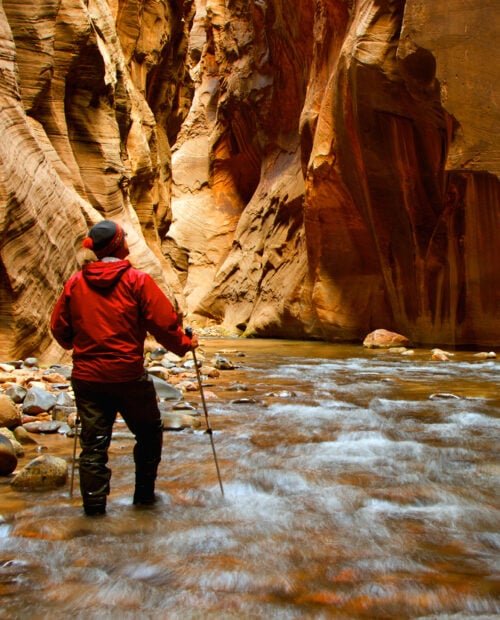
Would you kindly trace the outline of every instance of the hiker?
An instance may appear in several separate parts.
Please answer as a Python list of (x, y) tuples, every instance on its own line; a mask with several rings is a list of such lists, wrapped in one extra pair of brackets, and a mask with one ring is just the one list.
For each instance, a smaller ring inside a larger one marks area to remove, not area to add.
[(148, 331), (164, 347), (181, 356), (198, 346), (197, 336), (184, 333), (171, 303), (149, 275), (134, 268), (126, 258), (129, 253), (125, 232), (120, 225), (110, 220), (104, 220), (92, 226), (82, 244), (93, 251), (98, 260), (86, 264), (68, 280), (52, 312), (51, 331), (58, 343), (65, 349), (73, 349), (72, 384), (81, 425), (79, 466), (80, 486), (85, 514), (91, 516), (105, 513), (107, 496), (110, 491), (111, 470), (107, 465), (112, 429), (117, 413), (121, 414), (136, 440), (133, 452), (135, 464), (135, 488), (133, 503), (139, 506), (149, 506), (155, 503), (155, 482), (162, 449), (163, 429), (154, 385), (144, 368), (144, 342)]

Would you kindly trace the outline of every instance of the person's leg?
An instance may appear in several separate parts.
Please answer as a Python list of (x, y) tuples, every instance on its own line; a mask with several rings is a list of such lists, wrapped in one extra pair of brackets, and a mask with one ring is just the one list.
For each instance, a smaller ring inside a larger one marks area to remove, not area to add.
[(104, 514), (106, 507), (106, 500), (110, 490), (111, 469), (107, 467), (108, 457), (108, 449), (110, 444), (113, 424), (115, 420), (117, 409), (113, 398), (106, 389), (106, 384), (99, 384), (77, 380), (72, 380), (76, 404), (81, 421), (80, 445), (82, 450), (79, 459), (79, 468), (80, 486), (84, 508), (86, 515)]
[(163, 426), (157, 402), (156, 391), (152, 379), (145, 375), (138, 380), (127, 384), (126, 388), (122, 392), (119, 407), (119, 411), (130, 429), (135, 436), (136, 442), (134, 449), (135, 473), (135, 490), (133, 502), (139, 505), (149, 505), (154, 503), (156, 499), (154, 492), (158, 466), (161, 460), (163, 436)]

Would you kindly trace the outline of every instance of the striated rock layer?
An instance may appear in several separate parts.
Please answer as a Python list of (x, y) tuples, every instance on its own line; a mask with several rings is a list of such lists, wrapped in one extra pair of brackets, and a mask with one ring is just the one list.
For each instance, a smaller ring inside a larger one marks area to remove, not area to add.
[(360, 340), (379, 326), (401, 333), (415, 342), (500, 346), (498, 247), (496, 240), (500, 220), (498, 128), (499, 65), (491, 45), (499, 28), (495, 0), (433, 2), (425, 0), (3, 0), (0, 8), (0, 128), (0, 355), (18, 357), (43, 351), (51, 343), (47, 319), (64, 280), (79, 266), (79, 245), (88, 225), (102, 217), (116, 218), (128, 229), (133, 263), (151, 273), (184, 312), (200, 321), (214, 320), (246, 335)]
[(4, 0), (0, 9), (0, 60), (3, 78), (0, 87), (0, 125), (3, 138), (0, 142), (0, 281), (0, 351), (3, 356), (21, 356), (42, 350), (50, 343), (48, 316), (64, 280), (80, 265), (80, 243), (89, 225), (105, 216), (121, 222), (128, 231), (133, 262), (156, 277), (173, 299), (177, 280), (162, 257), (158, 238), (170, 225), (170, 146), (186, 111), (186, 95), (192, 87), (185, 66), (186, 41), (193, 15), (192, 1), (162, 2), (141, 0)]

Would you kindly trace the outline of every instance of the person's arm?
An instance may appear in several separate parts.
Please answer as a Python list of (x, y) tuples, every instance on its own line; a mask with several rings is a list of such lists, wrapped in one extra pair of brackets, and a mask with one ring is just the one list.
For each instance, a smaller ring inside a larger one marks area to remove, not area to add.
[(169, 300), (148, 274), (142, 274), (140, 286), (141, 309), (145, 322), (146, 329), (150, 332), (161, 345), (176, 354), (182, 357), (191, 349), (198, 346), (198, 341), (195, 335), (191, 338), (182, 330), (178, 316)]

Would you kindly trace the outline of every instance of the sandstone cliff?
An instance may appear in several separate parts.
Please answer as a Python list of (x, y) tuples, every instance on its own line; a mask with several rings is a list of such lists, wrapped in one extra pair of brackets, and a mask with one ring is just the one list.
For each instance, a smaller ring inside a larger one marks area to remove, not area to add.
[(417, 342), (500, 344), (498, 250), (495, 240), (500, 224), (498, 131), (499, 111), (497, 107), (499, 64), (492, 59), (491, 42), (499, 31), (495, 2), (448, 2), (406, 1), (227, 2), (209, 1), (197, 4), (208, 36), (202, 48), (200, 36), (194, 37), (196, 97), (174, 151), (173, 223), (167, 248), (177, 250), (177, 268), (184, 278), (189, 308), (251, 334), (358, 340), (371, 329), (384, 326), (404, 333)]
[(49, 344), (48, 315), (63, 282), (79, 265), (79, 243), (88, 225), (103, 216), (117, 219), (128, 228), (134, 264), (151, 272), (186, 314), (223, 322), (229, 329), (266, 336), (360, 339), (376, 326), (396, 330), (418, 342), (500, 345), (498, 247), (495, 242), (500, 220), (498, 126), (499, 69), (491, 45), (499, 28), (495, 1), (433, 3), (428, 0), (190, 0), (4, 0), (0, 9), (1, 125), (0, 158), (0, 347), (5, 357), (42, 351)]

